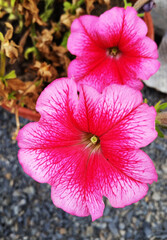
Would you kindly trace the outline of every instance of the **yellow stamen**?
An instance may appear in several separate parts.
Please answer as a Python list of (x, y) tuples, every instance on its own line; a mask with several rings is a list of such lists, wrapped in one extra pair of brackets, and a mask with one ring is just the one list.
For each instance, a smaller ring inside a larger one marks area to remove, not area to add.
[(91, 143), (95, 145), (97, 143), (98, 139), (94, 134), (90, 139), (90, 141), (93, 142)]
[(118, 48), (117, 47), (113, 47), (112, 49), (111, 47), (111, 55), (116, 56), (118, 52)]

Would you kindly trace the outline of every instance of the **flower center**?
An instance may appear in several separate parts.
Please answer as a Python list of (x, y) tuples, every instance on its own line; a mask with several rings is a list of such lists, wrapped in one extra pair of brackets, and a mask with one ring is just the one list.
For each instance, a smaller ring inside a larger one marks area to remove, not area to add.
[(90, 141), (95, 145), (98, 141), (98, 137), (94, 135), (90, 138)]
[(98, 136), (97, 138), (97, 136), (90, 133), (85, 133), (83, 137), (83, 142), (81, 143), (85, 143), (86, 147), (87, 148), (91, 148), (93, 150), (98, 150), (100, 147), (100, 140)]
[(119, 47), (113, 47), (108, 49), (108, 54), (111, 56), (116, 57), (119, 53), (120, 52), (118, 48)]

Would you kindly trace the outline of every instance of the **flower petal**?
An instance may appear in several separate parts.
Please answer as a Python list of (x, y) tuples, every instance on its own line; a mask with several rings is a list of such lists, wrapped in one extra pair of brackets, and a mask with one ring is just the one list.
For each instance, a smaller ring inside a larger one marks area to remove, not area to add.
[(153, 40), (148, 37), (144, 37), (144, 38), (139, 40), (134, 44), (130, 44), (129, 40), (128, 42), (124, 41), (121, 43), (120, 44), (120, 50), (124, 53), (122, 54), (131, 57), (141, 57), (146, 58), (157, 59), (158, 57), (157, 45), (156, 44)]
[(86, 53), (88, 58), (92, 51), (95, 55), (97, 51), (97, 53), (102, 50), (95, 44), (95, 41), (97, 37), (94, 28), (95, 25), (98, 20), (98, 17), (94, 16), (86, 15), (84, 16), (82, 16), (77, 19), (74, 20), (71, 26), (71, 33), (68, 39), (67, 46), (68, 50), (73, 54), (79, 56), (85, 56)]
[(82, 58), (78, 58), (72, 61), (69, 66), (68, 69), (68, 77), (73, 78), (77, 83), (78, 81), (78, 87), (80, 90), (80, 85), (85, 84), (95, 88), (100, 92), (107, 86), (111, 84), (124, 84), (124, 80), (122, 75), (119, 73), (121, 72), (118, 68), (115, 59), (107, 57), (106, 52), (105, 54), (96, 56), (96, 61), (93, 56), (93, 58), (89, 58), (89, 57), (86, 59)]
[(131, 149), (136, 149), (147, 146), (150, 143), (157, 137), (157, 133), (155, 129), (155, 122), (156, 112), (154, 108), (155, 107), (150, 107), (146, 104), (142, 104), (134, 109), (126, 115), (119, 121), (112, 126), (110, 130), (101, 136), (100, 139), (101, 145), (104, 152), (110, 154), (115, 151), (118, 150), (122, 151), (126, 150), (127, 151)]
[(100, 16), (95, 26), (99, 41), (99, 45), (103, 46), (104, 49), (111, 47), (118, 46), (118, 42), (119, 42), (122, 31), (123, 24), (124, 20), (124, 13), (125, 9), (116, 7), (115, 7), (110, 10), (107, 11), (101, 15)]
[(107, 160), (108, 158), (108, 161), (117, 171), (122, 173), (135, 181), (139, 181), (143, 183), (148, 183), (152, 185), (153, 181), (157, 181), (157, 174), (154, 165), (152, 161), (146, 153), (141, 150), (123, 151), (114, 151), (109, 153), (111, 154), (106, 154), (105, 149), (103, 152), (103, 148), (102, 146), (102, 150), (104, 157), (105, 155)]
[(43, 121), (44, 119), (49, 121), (50, 123), (50, 119), (52, 121), (63, 122), (63, 120), (67, 121), (67, 117), (69, 120), (69, 116), (72, 115), (73, 108), (75, 108), (78, 100), (76, 83), (71, 79), (65, 78), (59, 78), (61, 79), (57, 79), (47, 86), (42, 92), (37, 101), (36, 108), (37, 111), (41, 114), (42, 120)]
[(37, 181), (42, 183), (46, 182), (52, 185), (54, 184), (60, 173), (61, 169), (65, 169), (73, 164), (75, 167), (75, 157), (77, 162), (77, 151), (80, 157), (80, 155), (81, 151), (79, 145), (73, 145), (76, 147), (70, 146), (63, 147), (59, 146), (53, 146), (52, 142), (51, 140), (51, 145), (50, 147), (46, 141), (46, 145), (42, 144), (41, 145), (32, 147), (32, 146), (25, 148), (21, 148), (18, 155), (19, 161), (23, 168), (26, 173), (30, 176)]
[(58, 176), (57, 176), (55, 184), (52, 187), (52, 192), (51, 194), (53, 203), (58, 207), (61, 208), (71, 214), (79, 216), (86, 216), (91, 214), (93, 221), (103, 215), (104, 205), (102, 198), (102, 195), (100, 191), (97, 186), (98, 182), (95, 181), (98, 179), (94, 179), (94, 171), (98, 162), (98, 157), (96, 154), (92, 154), (88, 151), (81, 151), (76, 153), (72, 149), (73, 157), (75, 160), (72, 165), (70, 160), (70, 169), (68, 166), (64, 168)]
[(138, 106), (142, 103), (142, 96), (140, 92), (126, 86), (116, 85), (114, 84), (105, 88), (102, 94), (99, 93), (94, 89), (88, 86), (82, 86), (79, 97), (78, 109), (74, 115), (79, 129), (83, 131), (90, 132), (99, 136), (105, 133), (115, 126), (119, 122), (123, 119)]
[(120, 39), (119, 46), (124, 44), (124, 42), (126, 46), (129, 41), (129, 45), (135, 44), (137, 41), (145, 37), (147, 33), (148, 29), (147, 30), (147, 26), (145, 23), (141, 18), (137, 16), (137, 14), (136, 10), (132, 7), (127, 7), (125, 11), (124, 9), (124, 17), (122, 33)]
[(96, 164), (96, 168), (94, 168), (94, 179), (98, 179), (96, 184), (98, 189), (100, 189), (102, 195), (107, 197), (113, 207), (123, 207), (131, 204), (136, 202), (145, 196), (148, 190), (148, 187), (146, 183), (151, 183), (157, 180), (157, 175), (155, 169), (148, 156), (139, 150), (140, 151), (126, 153), (120, 154), (116, 156), (116, 160), (113, 156), (113, 161), (104, 158), (95, 159), (99, 161)]

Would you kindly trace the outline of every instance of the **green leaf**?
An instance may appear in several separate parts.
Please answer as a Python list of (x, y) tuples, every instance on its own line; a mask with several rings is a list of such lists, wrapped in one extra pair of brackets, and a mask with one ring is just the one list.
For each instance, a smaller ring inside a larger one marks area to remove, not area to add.
[(0, 33), (0, 41), (4, 42), (2, 41), (4, 41), (4, 37), (1, 31)]
[(45, 9), (48, 9), (50, 6), (51, 8), (55, 0), (45, 0)]
[(11, 6), (14, 7), (16, 0), (11, 0)]
[(160, 103), (161, 105), (161, 100), (157, 103), (156, 104), (154, 107), (156, 111), (158, 110)]
[(49, 18), (53, 12), (53, 9), (47, 9), (45, 12), (40, 15), (41, 19), (45, 22), (47, 22)]
[(44, 12), (40, 15), (41, 19), (45, 22), (47, 22), (49, 18), (53, 12), (54, 8), (53, 9), (54, 0), (44, 0), (45, 2), (45, 7)]
[(155, 128), (157, 132), (159, 137), (164, 138), (164, 135), (158, 126), (155, 127)]
[(0, 76), (0, 79), (5, 86), (7, 87), (8, 85), (6, 80), (5, 79), (5, 78)]
[(35, 83), (35, 86), (37, 87), (42, 83), (42, 79), (41, 79), (39, 80)]
[(26, 106), (25, 105), (24, 101), (23, 103), (22, 101), (20, 105), (22, 106), (20, 107), (22, 107)]
[(163, 110), (167, 108), (167, 103), (164, 103), (160, 105), (158, 109), (159, 110)]
[(80, 0), (76, 2), (76, 6), (77, 8), (81, 6), (85, 1), (86, 0)]
[(16, 92), (14, 91), (8, 94), (8, 100), (15, 99), (17, 98), (15, 96)]
[(156, 105), (154, 107), (157, 113), (161, 111), (159, 110), (163, 110), (167, 108), (167, 103), (162, 103), (162, 105), (160, 100), (157, 104), (156, 102)]
[(29, 54), (32, 53), (36, 54), (36, 50), (37, 52), (36, 47), (32, 46), (34, 47), (31, 47), (27, 48), (24, 54), (25, 59), (28, 60)]
[(140, 17), (144, 17), (144, 13), (138, 13), (137, 16)]
[(16, 75), (15, 70), (12, 70), (12, 71), (4, 76), (4, 79), (11, 79), (16, 78)]
[(133, 3), (128, 3), (127, 0), (124, 0), (124, 6), (125, 10), (129, 5), (131, 8), (132, 4)]
[(17, 20), (17, 16), (13, 13), (10, 13), (8, 19), (9, 20), (14, 21), (12, 20)]
[(66, 1), (63, 3), (64, 11), (67, 11), (71, 9), (72, 8), (72, 4), (69, 2)]
[(61, 47), (62, 46), (66, 48), (67, 48), (67, 44), (68, 38), (70, 34), (70, 31), (67, 31), (64, 35), (63, 39), (61, 43)]

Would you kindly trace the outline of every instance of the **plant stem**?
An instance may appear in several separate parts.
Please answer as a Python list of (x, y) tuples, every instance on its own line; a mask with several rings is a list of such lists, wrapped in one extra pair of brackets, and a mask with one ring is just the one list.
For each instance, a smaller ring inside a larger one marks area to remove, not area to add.
[(128, 0), (123, 0), (124, 2), (124, 6), (126, 6), (128, 4), (127, 1)]
[(137, 11), (145, 4), (151, 0), (139, 0), (133, 5), (135, 6), (133, 6), (136, 10)]
[(6, 57), (3, 51), (0, 51), (0, 77), (4, 77), (5, 75), (6, 60)]

